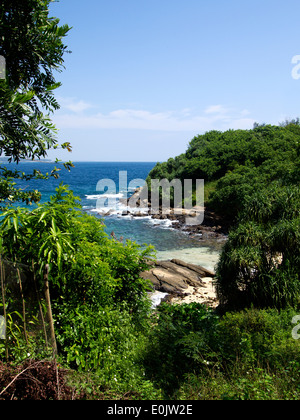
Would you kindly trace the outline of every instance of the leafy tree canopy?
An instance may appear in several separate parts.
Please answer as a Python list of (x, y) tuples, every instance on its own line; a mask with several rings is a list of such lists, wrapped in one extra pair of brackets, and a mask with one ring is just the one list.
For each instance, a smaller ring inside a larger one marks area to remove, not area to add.
[(227, 242), (224, 247), (218, 267), (218, 276), (217, 288), (220, 301), (225, 307), (240, 308), (245, 306), (272, 307), (282, 308), (288, 306), (297, 308), (300, 304), (299, 261), (300, 250), (299, 223), (300, 196), (299, 192), (300, 172), (300, 120), (286, 121), (278, 126), (255, 124), (253, 130), (230, 130), (226, 132), (212, 131), (194, 138), (190, 143), (186, 153), (168, 161), (157, 165), (150, 174), (148, 179), (153, 178), (205, 179), (209, 192), (206, 196), (206, 206), (230, 220), (232, 228)]
[(159, 164), (150, 172), (148, 180), (165, 178), (169, 180), (176, 178), (181, 179), (204, 179), (207, 184), (211, 183), (215, 184), (209, 195), (206, 205), (222, 215), (230, 217), (234, 221), (239, 213), (243, 208), (246, 198), (258, 189), (268, 183), (279, 180), (284, 184), (290, 184), (299, 183), (300, 145), (300, 125), (298, 119), (291, 122), (284, 122), (281, 126), (261, 125), (256, 124), (253, 130), (229, 130), (225, 132), (211, 131), (195, 137), (190, 143), (186, 153)]
[[(5, 58), (6, 68), (6, 78), (0, 80), (0, 152), (2, 156), (8, 156), (10, 161), (18, 162), (22, 159), (38, 159), (46, 157), (49, 149), (59, 147), (56, 136), (57, 131), (50, 118), (50, 113), (60, 108), (53, 93), (61, 84), (56, 81), (54, 72), (62, 70), (64, 61), (63, 57), (67, 49), (63, 41), (70, 29), (68, 25), (59, 26), (59, 19), (49, 16), (49, 6), (53, 0), (0, 0), (0, 34), (1, 38), (0, 55)], [(0, 183), (0, 199), (2, 203), (7, 200), (11, 202), (20, 200), (27, 201), (39, 201), (40, 195), (36, 192), (23, 193), (14, 187), (14, 179), (24, 179), (25, 175), (17, 171), (8, 171), (2, 168)], [(71, 150), (70, 143), (63, 143), (61, 147)], [(34, 173), (32, 177), (43, 177), (39, 171)], [(57, 176), (57, 172), (55, 168), (50, 175)], [(64, 165), (68, 168), (73, 165), (69, 162)]]

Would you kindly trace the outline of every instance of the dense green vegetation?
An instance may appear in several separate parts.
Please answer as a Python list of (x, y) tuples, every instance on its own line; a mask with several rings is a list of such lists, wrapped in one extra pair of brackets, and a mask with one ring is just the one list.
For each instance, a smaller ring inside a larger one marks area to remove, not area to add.
[(299, 263), (300, 247), (299, 233), (300, 223), (300, 196), (299, 192), (300, 170), (300, 124), (298, 119), (275, 126), (266, 125), (260, 126), (256, 124), (253, 130), (230, 130), (224, 133), (213, 131), (197, 137), (192, 140), (186, 153), (174, 159), (156, 166), (150, 174), (148, 181), (153, 178), (182, 179), (204, 179), (207, 185), (206, 198), (206, 206), (230, 222), (231, 230), (228, 241), (224, 248), (218, 268), (218, 292), (221, 303), (230, 308), (242, 308), (247, 306), (284, 308), (288, 306), (297, 307), (300, 301)]
[[(70, 394), (90, 399), (132, 398), (137, 399), (300, 399), (300, 372), (299, 343), (292, 334), (299, 305), (299, 207), (299, 148), (300, 126), (298, 120), (279, 126), (257, 126), (252, 130), (231, 130), (225, 133), (213, 131), (194, 138), (185, 154), (156, 166), (148, 178), (206, 179), (206, 206), (230, 219), (232, 228), (218, 267), (217, 287), (223, 312), (214, 311), (198, 304), (182, 305), (163, 304), (155, 311), (151, 310), (148, 296), (149, 284), (139, 276), (154, 256), (154, 249), (130, 242), (122, 243), (105, 235), (102, 221), (82, 212), (78, 200), (66, 186), (61, 185), (48, 204), (39, 205), (33, 210), (17, 207), (4, 209), (10, 202), (39, 202), (39, 191), (24, 192), (15, 188), (14, 179), (24, 179), (24, 174), (1, 167), (0, 200), (3, 206), (0, 222), (0, 267), (1, 289), (0, 312), (6, 320), (6, 338), (0, 340), (0, 372), (7, 381), (0, 379), (0, 399), (38, 395), (54, 399), (58, 378), (57, 361), (68, 370), (68, 383), (77, 391)], [(61, 70), (66, 47), (62, 41), (69, 29), (67, 25), (59, 26), (59, 19), (49, 17), (49, 0), (1, 0), (0, 5), (0, 31), (2, 39), (0, 53), (7, 59), (7, 80), (0, 80), (0, 151), (12, 160), (46, 157), (49, 148), (58, 146), (53, 125), (48, 114), (59, 107), (53, 93), (58, 86), (52, 70)], [(55, 336), (58, 352), (53, 359), (54, 342), (49, 341), (48, 325), (52, 322), (44, 286), (49, 285)], [(31, 392), (42, 380), (49, 381), (51, 393)], [(25, 387), (3, 389), (12, 382), (7, 372), (14, 372), (13, 385), (20, 380)], [(37, 360), (29, 376), (28, 359)], [(36, 172), (26, 178), (51, 176)], [(40, 361), (50, 359), (55, 363), (40, 365)], [(19, 375), (25, 365), (26, 379)], [(33, 377), (33, 372), (37, 372), (39, 379)], [(51, 175), (58, 176), (55, 168)]]
[[(150, 172), (149, 179), (166, 179), (171, 180), (175, 178), (182, 180), (187, 179), (204, 179), (210, 192), (209, 196), (207, 196), (206, 205), (226, 217), (230, 217), (232, 222), (237, 219), (238, 214), (243, 208), (246, 199), (254, 192), (277, 180), (283, 185), (298, 185), (299, 181), (300, 127), (299, 120), (291, 121), (278, 126), (257, 126), (252, 130), (231, 130), (224, 132), (212, 131), (196, 137), (191, 141), (186, 153), (159, 164)], [(209, 188), (212, 184), (213, 188)]]
[[(163, 304), (154, 312), (150, 310), (146, 282), (139, 278), (139, 272), (145, 268), (145, 259), (151, 255), (151, 249), (143, 250), (133, 243), (123, 244), (104, 235), (102, 222), (73, 209), (75, 202), (73, 195), (61, 186), (49, 205), (40, 206), (32, 212), (25, 210), (10, 210), (4, 216), (1, 233), (3, 258), (12, 260), (16, 257), (26, 265), (33, 260), (40, 296), (43, 292), (43, 274), (39, 269), (45, 260), (50, 266), (51, 295), (55, 329), (59, 353), (58, 357), (59, 363), (68, 368), (70, 373), (68, 381), (83, 398), (91, 398), (176, 399), (300, 399), (300, 375), (299, 342), (292, 337), (293, 319), (298, 313), (293, 308), (282, 310), (272, 309), (264, 310), (252, 309), (220, 315), (200, 304), (179, 305)], [(6, 287), (6, 307), (8, 315), (8, 346), (10, 363), (20, 363), (28, 358), (37, 360), (51, 357), (44, 343), (41, 332), (36, 329), (39, 313), (37, 302), (26, 298), (27, 344), (23, 328), (23, 314), (16, 306), (15, 295)], [(5, 342), (0, 340), (0, 360), (5, 361)]]
[[(134, 380), (136, 371), (131, 355), (138, 343), (139, 332), (143, 331), (150, 307), (147, 291), (150, 285), (138, 275), (147, 268), (146, 260), (152, 255), (152, 248), (141, 249), (134, 243), (128, 242), (124, 244), (107, 237), (100, 221), (75, 209), (79, 205), (72, 193), (62, 186), (48, 204), (39, 206), (33, 211), (19, 208), (10, 210), (2, 215), (1, 234), (2, 242), (1, 253), (4, 260), (17, 262), (23, 266), (31, 267), (36, 278), (39, 294), (43, 295), (45, 265), (49, 265), (49, 280), (51, 287), (52, 307), (59, 353), (69, 366), (78, 370), (96, 370), (106, 383), (113, 381), (122, 381), (126, 375)], [(16, 310), (14, 293), (6, 293), (6, 310), (13, 316), (8, 335), (17, 336), (9, 350), (10, 358), (20, 361), (28, 354), (28, 346), (21, 345), (19, 341), (24, 334), (13, 325), (22, 316)], [(31, 303), (31, 318), (38, 317), (38, 306)], [(33, 341), (30, 351), (31, 357), (39, 356), (38, 351)], [(5, 346), (0, 344), (0, 355), (5, 356)]]
[(292, 309), (279, 312), (273, 309), (265, 310), (257, 310), (253, 309), (234, 313), (228, 313), (223, 317), (199, 304), (195, 303), (187, 305), (171, 305), (163, 304), (159, 309), (157, 323), (150, 333), (150, 343), (144, 358), (147, 374), (151, 376), (156, 385), (162, 387), (165, 395), (178, 399), (299, 399), (299, 342), (293, 339), (290, 330), (290, 323), (295, 313)]
[(282, 186), (280, 182), (274, 182), (251, 195), (245, 202), (244, 211), (240, 214), (239, 225), (230, 232), (229, 239), (224, 248), (218, 268), (218, 291), (221, 303), (237, 308), (252, 305), (259, 307), (271, 307), (282, 308), (289, 307), (298, 308), (300, 300), (300, 284), (299, 280), (300, 264), (300, 214), (300, 202), (299, 185)]
[[(38, 159), (46, 157), (48, 149), (61, 147), (70, 150), (70, 145), (67, 141), (60, 146), (57, 139), (57, 130), (49, 115), (60, 108), (54, 94), (55, 90), (61, 85), (56, 79), (56, 74), (62, 70), (67, 47), (64, 43), (64, 39), (67, 35), (70, 29), (67, 25), (60, 25), (59, 19), (49, 16), (49, 6), (53, 0), (0, 0), (0, 33), (1, 39), (0, 54), (6, 61), (6, 79), (0, 79), (0, 155), (8, 157), (10, 161), (18, 162), (22, 159)], [(41, 197), (39, 191), (24, 191), (16, 186), (16, 180), (21, 179), (29, 180), (35, 178), (40, 179), (58, 175), (58, 171), (55, 167), (50, 174), (43, 174), (37, 170), (32, 174), (28, 175), (16, 170), (12, 171), (4, 166), (0, 166), (0, 202), (1, 206), (20, 201), (27, 202), (38, 202)], [(68, 168), (73, 164), (69, 162), (64, 165)]]

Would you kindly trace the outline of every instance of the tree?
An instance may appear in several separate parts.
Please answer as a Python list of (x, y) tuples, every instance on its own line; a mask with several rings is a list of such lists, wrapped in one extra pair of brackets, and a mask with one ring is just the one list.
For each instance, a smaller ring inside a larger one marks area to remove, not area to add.
[(231, 231), (229, 238), (223, 250), (217, 272), (217, 289), (220, 303), (230, 308), (240, 308), (253, 305), (257, 307), (275, 307), (279, 309), (290, 306), (297, 309), (300, 303), (300, 282), (299, 278), (300, 262), (299, 254), (300, 250), (300, 199), (298, 186), (283, 186), (279, 183), (273, 183), (250, 196), (246, 203), (244, 210), (240, 216), (239, 225)]
[[(53, 92), (61, 85), (55, 80), (54, 71), (61, 72), (64, 62), (63, 58), (67, 48), (63, 41), (70, 29), (68, 25), (59, 26), (59, 19), (49, 16), (49, 6), (52, 0), (0, 0), (0, 34), (1, 38), (0, 55), (4, 57), (6, 62), (6, 79), (0, 80), (0, 154), (9, 157), (9, 162), (13, 161), (19, 163), (21, 159), (38, 159), (46, 157), (49, 149), (59, 147), (56, 136), (57, 131), (49, 115), (59, 108)], [(0, 182), (0, 202), (29, 201), (38, 202), (41, 196), (37, 191), (24, 193), (15, 187), (14, 179), (47, 178), (40, 171), (36, 171), (30, 176), (18, 171), (10, 171), (3, 167)], [(71, 151), (70, 143), (65, 143), (60, 146)], [(57, 176), (57, 169), (54, 169), (49, 176)], [(68, 169), (73, 165), (69, 162), (65, 164)]]

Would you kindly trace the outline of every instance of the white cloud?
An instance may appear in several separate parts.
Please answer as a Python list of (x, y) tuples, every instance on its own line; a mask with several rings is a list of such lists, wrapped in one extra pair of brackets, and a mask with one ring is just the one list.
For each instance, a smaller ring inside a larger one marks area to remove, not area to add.
[(225, 106), (219, 105), (211, 105), (206, 108), (204, 112), (206, 113), (204, 114), (226, 114), (229, 110), (224, 107)]
[(88, 109), (92, 108), (92, 105), (82, 100), (79, 100), (79, 101), (74, 98), (58, 98), (58, 101), (63, 109), (69, 110), (77, 114), (82, 113)]
[(251, 114), (250, 111), (246, 110), (248, 109), (243, 109), (245, 110), (242, 110), (240, 114), (243, 116), (247, 116)]
[[(59, 128), (96, 129), (122, 129), (167, 131), (170, 132), (191, 131), (200, 133), (214, 129), (218, 130), (237, 129), (247, 129), (252, 127), (255, 120), (250, 118), (248, 110), (237, 111), (225, 107), (221, 105), (208, 106), (202, 113), (196, 113), (189, 109), (185, 109), (178, 111), (152, 112), (146, 110), (128, 109), (119, 109), (106, 114), (98, 113), (87, 115), (84, 111), (92, 107), (83, 101), (67, 103), (60, 114), (55, 116), (55, 122)], [(63, 110), (72, 110), (72, 114), (66, 112)]]

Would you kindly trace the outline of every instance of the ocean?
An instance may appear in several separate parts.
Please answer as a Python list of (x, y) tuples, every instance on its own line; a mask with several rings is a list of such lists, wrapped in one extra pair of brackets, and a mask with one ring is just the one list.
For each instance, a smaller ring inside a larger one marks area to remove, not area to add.
[[(141, 245), (150, 244), (156, 248), (158, 260), (165, 260), (176, 258), (181, 259), (188, 263), (199, 264), (213, 271), (220, 255), (221, 244), (216, 241), (200, 241), (196, 238), (192, 238), (187, 234), (173, 228), (170, 220), (162, 221), (155, 220), (148, 216), (142, 217), (122, 216), (122, 212), (125, 208), (120, 199), (134, 192), (134, 188), (128, 188), (130, 181), (138, 179), (145, 180), (151, 170), (155, 166), (156, 162), (74, 162), (75, 167), (69, 172), (62, 167), (59, 179), (23, 181), (19, 185), (26, 190), (37, 189), (42, 192), (42, 202), (47, 202), (61, 182), (69, 186), (80, 199), (83, 210), (99, 218), (104, 219), (107, 235), (113, 233), (118, 238), (130, 239)], [(48, 162), (23, 162), (18, 165), (18, 169), (30, 174), (35, 169), (40, 169), (43, 173), (50, 172), (55, 165)], [(109, 216), (98, 215), (97, 207), (97, 200), (104, 197), (108, 199), (113, 198), (117, 205)], [(109, 180), (114, 188), (109, 191), (97, 191), (97, 185), (100, 180)], [(119, 185), (119, 176), (120, 172), (126, 173), (128, 185)], [(16, 167), (15, 163), (7, 166)]]

